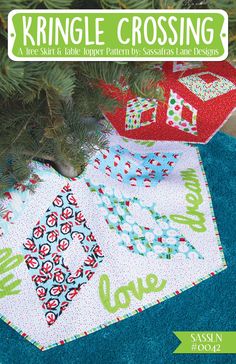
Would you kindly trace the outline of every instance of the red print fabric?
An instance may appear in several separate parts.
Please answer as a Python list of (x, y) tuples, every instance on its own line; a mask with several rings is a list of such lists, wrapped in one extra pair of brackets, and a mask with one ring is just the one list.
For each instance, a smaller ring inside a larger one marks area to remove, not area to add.
[(123, 82), (116, 87), (109, 85), (103, 85), (104, 91), (107, 95), (110, 95), (118, 100), (121, 105), (112, 113), (107, 113), (105, 116), (113, 125), (120, 135), (127, 138), (143, 140), (158, 140), (181, 141), (196, 143), (206, 143), (230, 116), (236, 106), (236, 69), (227, 62), (165, 62), (162, 67), (164, 74), (164, 78), (160, 85), (164, 90), (165, 100), (161, 101), (154, 99), (146, 99), (133, 94), (127, 85)]

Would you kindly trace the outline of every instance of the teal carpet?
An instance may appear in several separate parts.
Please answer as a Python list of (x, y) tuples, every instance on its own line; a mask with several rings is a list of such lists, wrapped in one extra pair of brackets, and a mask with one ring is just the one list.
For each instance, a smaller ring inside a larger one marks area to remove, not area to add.
[(206, 173), (213, 200), (213, 204), (228, 268), (214, 277), (206, 280), (199, 285), (179, 295), (128, 319), (88, 336), (48, 351), (42, 352), (21, 337), (3, 322), (0, 322), (0, 364), (37, 364), (41, 363), (62, 364), (122, 364), (170, 364), (175, 363), (180, 364), (199, 363), (203, 364), (212, 363), (236, 363), (236, 355), (192, 355), (172, 354), (178, 343), (178, 339), (173, 335), (173, 331), (213, 330), (228, 331), (236, 331), (236, 295), (235, 291), (236, 275), (236, 164), (236, 139), (219, 132), (207, 145), (200, 147)]

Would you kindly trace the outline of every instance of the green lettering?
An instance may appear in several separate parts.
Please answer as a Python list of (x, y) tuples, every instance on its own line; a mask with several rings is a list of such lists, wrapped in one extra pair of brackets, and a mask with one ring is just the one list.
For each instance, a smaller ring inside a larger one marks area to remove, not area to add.
[(142, 280), (141, 278), (137, 278), (138, 288), (136, 291), (135, 283), (132, 281), (127, 285), (129, 286), (127, 286), (129, 290), (133, 293), (133, 296), (139, 300), (141, 300), (143, 298), (144, 290)]
[(119, 307), (114, 306), (112, 307), (110, 303), (110, 281), (108, 275), (104, 274), (100, 277), (99, 288), (99, 294), (101, 301), (103, 305), (107, 310), (107, 311), (111, 313), (115, 313), (118, 309)]
[[(12, 249), (10, 248), (3, 248), (5, 249), (0, 249), (0, 274), (3, 274), (8, 272), (20, 265), (23, 261), (24, 260), (23, 256), (19, 255), (11, 256), (12, 254)], [(10, 274), (0, 280), (0, 298), (2, 298), (6, 296), (15, 295), (20, 293), (20, 290), (16, 290), (16, 286), (17, 287), (21, 284), (21, 280), (19, 279), (13, 281), (14, 277), (14, 274)]]
[(161, 284), (158, 287), (158, 280), (157, 276), (153, 274), (149, 274), (148, 276), (147, 274), (146, 281), (147, 287), (146, 292), (149, 293), (154, 292), (158, 292), (162, 290), (163, 290), (166, 285), (167, 281), (166, 280), (162, 280)]
[(182, 215), (177, 215), (177, 214), (175, 215), (170, 215), (171, 220), (177, 223), (182, 224), (188, 225), (193, 230), (197, 232), (202, 232), (206, 231), (206, 228), (204, 224), (206, 218), (202, 217), (202, 221), (199, 220), (197, 221), (186, 216)]
[(196, 182), (187, 182), (185, 183), (185, 187), (189, 190), (199, 195), (200, 193), (201, 195), (201, 190), (199, 182), (196, 179)]
[(187, 181), (184, 186), (193, 193), (186, 194), (186, 202), (192, 206), (187, 206), (186, 211), (187, 214), (192, 216), (193, 218), (182, 215), (174, 214), (170, 216), (171, 220), (177, 223), (184, 224), (188, 225), (193, 231), (200, 232), (205, 232), (207, 229), (205, 225), (205, 218), (202, 212), (198, 211), (199, 207), (203, 202), (203, 199), (201, 193), (201, 189), (197, 174), (195, 170), (189, 167), (186, 171), (182, 171), (181, 174), (183, 181)]
[(156, 275), (150, 274), (146, 277), (146, 281), (147, 287), (144, 287), (143, 283), (141, 278), (137, 278), (137, 287), (136, 289), (134, 281), (129, 282), (126, 286), (122, 286), (117, 289), (114, 295), (114, 299), (115, 305), (113, 306), (111, 305), (110, 288), (110, 281), (108, 275), (104, 274), (100, 277), (99, 288), (99, 295), (102, 303), (106, 310), (111, 313), (115, 313), (118, 309), (125, 308), (129, 307), (131, 301), (130, 294), (132, 294), (136, 299), (141, 300), (144, 294), (145, 293), (159, 292), (165, 288), (167, 281), (163, 279), (161, 283), (158, 287), (158, 279)]
[(16, 255), (9, 258), (0, 264), (0, 274), (4, 274), (20, 265), (24, 259), (23, 256), (19, 255)]
[(9, 284), (6, 284), (13, 279), (14, 279), (14, 275), (12, 274), (10, 274), (4, 278), (0, 280), (0, 298), (2, 298), (6, 296), (15, 295), (20, 293), (20, 290), (15, 290), (15, 288), (19, 286), (21, 284), (21, 280), (18, 279)]
[(195, 170), (191, 168), (189, 168), (185, 171), (183, 171), (182, 170), (181, 175), (183, 179), (183, 180), (192, 181), (198, 181), (197, 179), (197, 175)]
[(186, 201), (194, 206), (195, 209), (197, 210), (200, 204), (202, 204), (203, 200), (201, 196), (202, 195), (195, 195), (191, 193), (188, 193), (186, 196)]
[(0, 249), (0, 263), (1, 263), (11, 256), (12, 252), (13, 251), (9, 248), (3, 248), (5, 249)]
[[(130, 297), (128, 291), (128, 287), (124, 286), (121, 286), (121, 287), (117, 289), (114, 295), (115, 302), (117, 307), (122, 308), (127, 308), (129, 306), (130, 302)], [(123, 303), (120, 296), (123, 295), (124, 299), (124, 301)]]

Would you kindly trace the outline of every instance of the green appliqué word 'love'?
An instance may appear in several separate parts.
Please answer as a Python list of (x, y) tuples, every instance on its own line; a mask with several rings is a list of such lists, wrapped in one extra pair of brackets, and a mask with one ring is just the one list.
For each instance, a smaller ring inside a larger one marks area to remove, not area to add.
[(17, 267), (22, 263), (24, 259), (23, 256), (19, 255), (12, 255), (12, 250), (9, 248), (3, 248), (5, 249), (0, 249), (0, 299), (5, 297), (6, 296), (15, 295), (20, 293), (19, 287), (21, 283), (21, 280), (17, 279), (15, 281), (14, 277), (13, 273), (7, 274), (8, 273)]
[(189, 167), (186, 171), (182, 171), (181, 174), (183, 181), (185, 181), (185, 187), (191, 192), (186, 195), (186, 201), (189, 205), (186, 210), (186, 213), (188, 216), (174, 214), (169, 216), (174, 222), (188, 225), (193, 231), (200, 232), (205, 232), (207, 229), (205, 225), (206, 220), (203, 212), (199, 211), (199, 208), (203, 201), (202, 193), (200, 183), (196, 171)]
[(99, 288), (99, 293), (101, 301), (106, 310), (111, 313), (114, 313), (120, 309), (129, 307), (131, 300), (130, 295), (133, 295), (136, 299), (141, 300), (145, 294), (153, 293), (162, 291), (165, 288), (167, 281), (163, 280), (159, 283), (156, 274), (151, 274), (147, 275), (145, 284), (143, 283), (142, 278), (137, 278), (137, 283), (130, 281), (127, 285), (121, 286), (115, 291), (114, 296), (114, 300), (113, 298), (114, 303), (112, 303), (111, 293), (110, 282), (108, 275), (104, 274), (100, 277)]

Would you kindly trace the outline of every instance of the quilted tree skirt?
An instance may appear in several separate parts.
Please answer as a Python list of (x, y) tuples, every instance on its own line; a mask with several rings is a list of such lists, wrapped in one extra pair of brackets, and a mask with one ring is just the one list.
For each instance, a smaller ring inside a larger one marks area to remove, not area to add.
[(28, 193), (23, 184), (6, 193), (3, 203), (7, 211), (0, 222), (1, 235), (0, 242), (0, 312), (2, 319), (40, 349), (45, 350), (88, 334), (120, 321), (173, 297), (224, 270), (226, 266), (218, 232), (204, 170), (197, 147), (177, 142), (158, 142), (144, 145), (112, 135), (109, 149), (97, 153), (81, 177), (71, 180), (66, 179), (47, 166), (38, 164), (32, 166), (32, 176), (26, 184), (37, 185), (35, 193)]
[(211, 138), (222, 126), (228, 119), (231, 114), (235, 109), (236, 103), (236, 68), (227, 62), (193, 62), (177, 61), (175, 62), (164, 62), (163, 65), (153, 65), (153, 71), (162, 71), (164, 74), (164, 79), (159, 83), (164, 92), (165, 99), (164, 103), (156, 99), (149, 99), (140, 97), (134, 94), (123, 79), (115, 86), (113, 85), (103, 84), (104, 92), (112, 97), (117, 99), (119, 105), (115, 111), (106, 114), (107, 119), (111, 122), (121, 136), (128, 138), (144, 140), (166, 140), (181, 141), (195, 143), (207, 143)]

